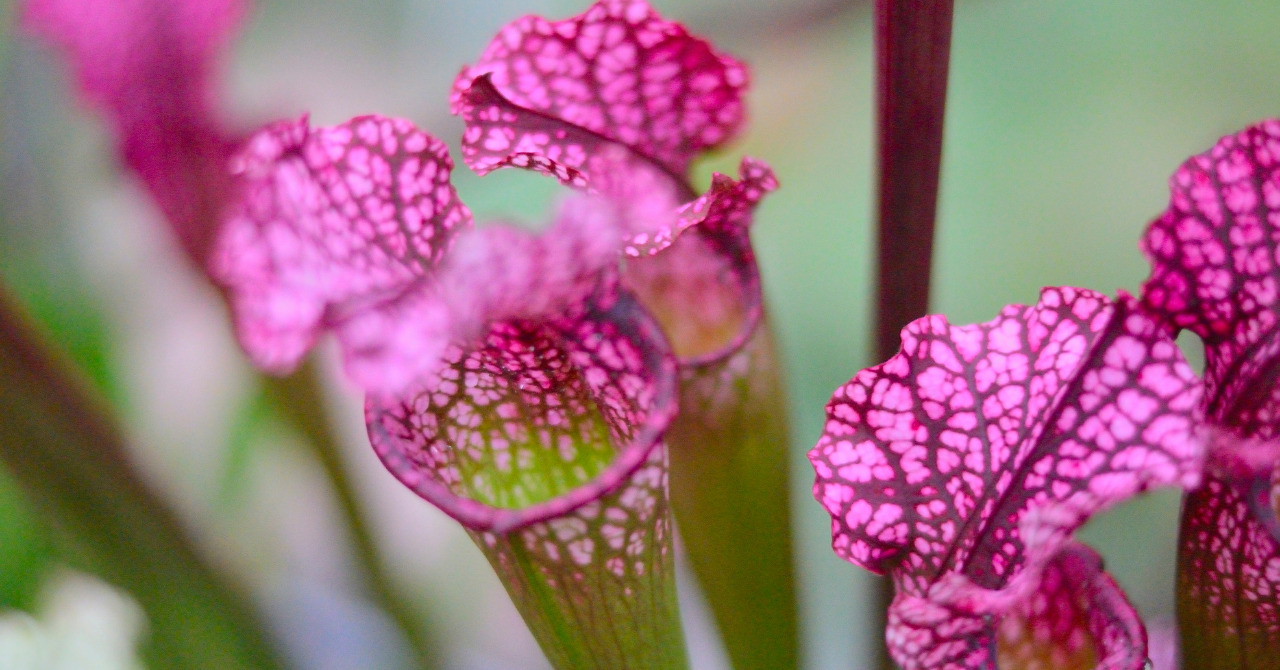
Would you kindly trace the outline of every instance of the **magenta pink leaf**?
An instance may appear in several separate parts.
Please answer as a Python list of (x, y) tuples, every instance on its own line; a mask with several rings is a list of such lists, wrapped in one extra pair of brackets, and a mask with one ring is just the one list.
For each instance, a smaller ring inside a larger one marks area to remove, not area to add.
[[(1211, 463), (1222, 480), (1235, 482), (1249, 500), (1258, 496), (1247, 491), (1267, 487), (1272, 466), (1280, 461), (1280, 449), (1253, 450), (1253, 457), (1264, 460), (1240, 470), (1233, 455), (1240, 444), (1271, 442), (1280, 434), (1280, 271), (1276, 260), (1280, 245), (1280, 120), (1269, 120), (1222, 139), (1209, 152), (1189, 158), (1170, 180), (1171, 200), (1167, 211), (1150, 225), (1141, 245), (1152, 262), (1152, 273), (1144, 286), (1143, 299), (1177, 326), (1188, 328), (1202, 337), (1206, 347), (1205, 413), (1219, 447)], [(1259, 520), (1276, 526), (1273, 514)]]
[(245, 9), (242, 0), (108, 0), (87, 3), (74, 0), (27, 0), (24, 19), (27, 26), (67, 51), (84, 98), (105, 113), (126, 163), (136, 173), (164, 213), (185, 251), (202, 266), (217, 230), (219, 213), (227, 195), (226, 161), (235, 143), (220, 126), (212, 99), (215, 66), (226, 41), (235, 30)]
[[(714, 173), (708, 193), (681, 206), (679, 215), (674, 221), (639, 229), (627, 241), (625, 252), (628, 257), (643, 257), (657, 255), (673, 244), (678, 236), (690, 229), (698, 230), (710, 236), (741, 237), (749, 230), (755, 208), (766, 194), (778, 188), (778, 181), (771, 168), (762, 161), (746, 156), (740, 164), (741, 177), (737, 181), (723, 174)], [(745, 263), (755, 257), (741, 257), (737, 259)], [(631, 182), (635, 179), (628, 176), (625, 181)]]
[[(1027, 569), (1034, 573), (1089, 515), (1154, 486), (1197, 483), (1202, 462), (1202, 445), (1194, 435), (1200, 385), (1166, 330), (1126, 295), (1114, 301), (1084, 289), (1045, 289), (1035, 307), (1008, 306), (996, 320), (975, 326), (951, 326), (939, 315), (918, 320), (902, 331), (903, 350), (885, 363), (863, 371), (832, 397), (825, 433), (810, 454), (817, 473), (814, 495), (833, 516), (833, 545), (837, 554), (856, 564), (893, 577), (902, 601), (932, 598), (935, 587), (954, 576), (987, 590), (1002, 590)], [(898, 661), (917, 667), (931, 652), (889, 638)], [(977, 634), (964, 628), (950, 637)]]
[(363, 116), (331, 128), (311, 129), (305, 119), (272, 125), (253, 136), (230, 164), (238, 183), (237, 197), (228, 213), (211, 267), (214, 277), (226, 287), (235, 310), (240, 340), (258, 366), (278, 373), (293, 368), (324, 327), (331, 327), (397, 298), (434, 271), (458, 231), (471, 226), (471, 216), (448, 181), (452, 165), (445, 145), (403, 120)]
[[(628, 237), (625, 252), (634, 258), (659, 254), (651, 260), (627, 264), (628, 283), (660, 317), (684, 362), (696, 365), (713, 363), (738, 350), (754, 331), (761, 308), (759, 279), (746, 230), (756, 203), (777, 184), (769, 168), (759, 161), (744, 160), (741, 182), (717, 175), (709, 192), (699, 199), (687, 181), (688, 164), (697, 154), (726, 142), (741, 127), (746, 68), (676, 24), (662, 19), (640, 0), (607, 0), (594, 5), (581, 16), (557, 23), (530, 16), (507, 25), (476, 64), (464, 69), (455, 83), (451, 107), (467, 121), (463, 144), (464, 161), (481, 173), (511, 165), (551, 175), (567, 185), (601, 192), (616, 191), (627, 182), (644, 183), (646, 188), (630, 188), (637, 205), (657, 199), (687, 203), (677, 220), (658, 218)], [(690, 227), (698, 232), (680, 237)]]
[[(464, 161), (481, 176), (501, 167), (517, 167), (536, 171), (556, 178), (563, 184), (584, 189), (589, 183), (584, 171), (598, 173), (603, 172), (598, 167), (591, 169), (588, 164), (605, 146), (615, 146), (612, 142), (591, 132), (518, 106), (504, 97), (492, 84), (490, 75), (481, 75), (464, 91), (456, 93), (464, 106), (459, 111), (467, 125), (462, 144)], [(625, 160), (635, 160), (631, 155), (623, 155)]]
[[(477, 153), (476, 144), (463, 140), (470, 164), (482, 172), (504, 166), (521, 167), (549, 174), (566, 184), (600, 193), (620, 203), (619, 217), (639, 222), (625, 231), (625, 255), (646, 260), (628, 264), (627, 280), (661, 319), (683, 360), (696, 365), (713, 362), (737, 350), (750, 336), (759, 319), (762, 300), (757, 269), (748, 233), (756, 204), (778, 185), (771, 169), (759, 160), (743, 159), (740, 182), (717, 174), (708, 193), (683, 205), (677, 216), (663, 216), (662, 207), (677, 208), (680, 198), (691, 199), (683, 182), (620, 150), (618, 146), (578, 127), (505, 105), (485, 76), (470, 89), (467, 100), (496, 99), (490, 107), (468, 106), (468, 137), (476, 138), (508, 131), (514, 126), (543, 128), (544, 132), (523, 135), (516, 145), (490, 138), (481, 141), (496, 151)], [(576, 143), (567, 159), (568, 138), (580, 136), (591, 140)], [(548, 144), (542, 140), (554, 135), (564, 141)]]
[(1263, 311), (1272, 311), (1280, 300), (1277, 274), (1275, 229), (1280, 223), (1280, 120), (1269, 120), (1222, 139), (1209, 151), (1186, 161), (1170, 180), (1171, 200), (1168, 210), (1151, 224), (1141, 244), (1153, 265), (1152, 275), (1143, 287), (1143, 299), (1167, 315), (1178, 327), (1190, 329), (1212, 343), (1242, 335), (1247, 321)]
[(580, 170), (601, 141), (621, 144), (682, 182), (692, 158), (702, 151), (721, 145), (736, 133), (743, 119), (742, 93), (747, 85), (747, 70), (736, 60), (718, 53), (705, 41), (689, 34), (682, 25), (662, 19), (644, 0), (602, 0), (577, 17), (556, 22), (528, 15), (505, 26), (478, 61), (460, 72), (451, 97), (452, 111), (469, 119), (463, 159), (482, 173), (515, 155), (539, 155), (561, 166), (563, 171)]

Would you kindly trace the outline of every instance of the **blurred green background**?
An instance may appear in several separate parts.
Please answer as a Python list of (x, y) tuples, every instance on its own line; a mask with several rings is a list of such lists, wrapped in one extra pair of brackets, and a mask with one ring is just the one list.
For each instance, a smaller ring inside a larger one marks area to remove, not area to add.
[[(14, 34), (14, 0), (4, 0), (0, 37), (0, 276), (55, 334), (116, 408), (138, 448), (136, 459), (213, 554), (251, 588), (307, 668), (400, 668), (404, 661), (383, 619), (355, 594), (348, 556), (318, 469), (262, 406), (217, 297), (182, 260), (140, 188), (119, 170), (102, 127), (72, 99), (61, 63), (32, 39)], [(1033, 301), (1044, 284), (1136, 291), (1147, 270), (1135, 244), (1144, 226), (1166, 204), (1166, 179), (1183, 159), (1255, 120), (1280, 113), (1280, 4), (1270, 0), (1212, 3), (1171, 0), (960, 0), (956, 9), (932, 308), (959, 323), (990, 319), (1005, 303)], [(870, 361), (873, 58), (870, 2), (653, 0), (658, 9), (751, 64), (750, 126), (740, 141), (698, 167), (704, 180), (715, 169), (732, 172), (744, 152), (771, 162), (784, 186), (761, 207), (755, 236), (773, 315), (787, 359), (794, 432), (794, 480), (805, 653), (808, 668), (866, 667), (868, 578), (830, 553), (827, 515), (810, 499), (811, 472), (804, 455), (822, 428), (822, 408), (832, 390)], [(563, 18), (586, 7), (577, 1), (262, 0), (224, 70), (227, 111), (244, 127), (309, 110), (318, 125), (369, 112), (408, 117), (456, 146), (462, 124), (447, 114), (447, 89), (460, 66), (477, 56), (500, 25), (525, 12)], [(333, 410), (342, 417), (353, 475), (376, 515), (375, 530), (403, 588), (447, 643), (448, 665), (455, 668), (537, 668), (545, 664), (487, 565), (459, 528), (402, 488), (381, 468), (363, 436), (359, 400), (331, 368)], [(1084, 530), (1133, 600), (1155, 625), (1171, 620), (1177, 496), (1166, 491), (1108, 513)], [(65, 561), (0, 471), (0, 608), (43, 612), (52, 576)], [(461, 167), (455, 183), (478, 217), (536, 221), (557, 190), (548, 180), (512, 172), (479, 179)], [(692, 595), (694, 612), (686, 614), (696, 668), (717, 668), (723, 658)]]

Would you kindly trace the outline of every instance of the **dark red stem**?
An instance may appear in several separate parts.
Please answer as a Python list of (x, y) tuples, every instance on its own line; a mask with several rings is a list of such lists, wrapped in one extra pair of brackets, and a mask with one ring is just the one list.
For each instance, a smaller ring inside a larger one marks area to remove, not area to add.
[[(953, 0), (875, 0), (875, 20), (877, 65), (878, 209), (878, 269), (875, 354), (878, 361), (886, 360), (900, 348), (899, 330), (927, 312), (939, 177), (953, 11)], [(876, 615), (882, 617), (892, 599), (892, 585), (885, 581), (879, 583)], [(880, 667), (894, 668), (882, 641), (877, 652)]]
[(876, 25), (879, 182), (878, 186), (879, 256), (876, 329), (876, 360), (885, 360), (897, 351), (901, 327), (927, 313), (932, 249), (937, 200), (953, 6), (952, 0), (876, 0)]

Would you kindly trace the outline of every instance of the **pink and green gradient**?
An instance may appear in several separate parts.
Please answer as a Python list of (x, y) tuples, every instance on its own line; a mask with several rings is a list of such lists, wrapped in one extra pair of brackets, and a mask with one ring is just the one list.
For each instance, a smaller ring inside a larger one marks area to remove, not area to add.
[(568, 185), (590, 191), (606, 190), (617, 175), (678, 206), (678, 217), (628, 234), (622, 280), (662, 325), (682, 366), (681, 408), (670, 432), (673, 507), (694, 567), (736, 666), (794, 668), (799, 660), (787, 480), (785, 405), (772, 341), (763, 322), (763, 297), (749, 232), (756, 205), (778, 185), (771, 169), (759, 160), (743, 159), (738, 179), (718, 174), (701, 198), (687, 176), (691, 162), (706, 151), (721, 147), (741, 131), (748, 74), (744, 65), (637, 0), (606, 0), (563, 22), (528, 16), (506, 25), (475, 64), (463, 68), (454, 85), (451, 109), (464, 119), (463, 160), (480, 174), (502, 167), (520, 167), (549, 175)]
[(660, 330), (632, 298), (604, 290), (560, 318), (543, 321), (515, 320), (493, 324), (476, 346), (451, 348), (437, 382), (391, 400), (370, 396), (365, 410), (372, 444), (388, 469), (405, 485), (461, 522), (489, 559), (554, 667), (682, 667), (687, 664), (675, 594), (671, 524), (667, 501), (666, 449), (660, 440), (676, 409), (676, 368)]

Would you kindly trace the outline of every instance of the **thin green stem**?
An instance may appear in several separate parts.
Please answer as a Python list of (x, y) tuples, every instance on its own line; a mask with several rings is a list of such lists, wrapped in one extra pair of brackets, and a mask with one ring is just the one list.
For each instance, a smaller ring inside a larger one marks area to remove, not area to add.
[[(879, 233), (876, 337), (876, 360), (886, 360), (898, 350), (900, 329), (927, 312), (939, 180), (953, 10), (953, 0), (875, 0), (875, 25), (877, 64), (878, 156), (878, 229)], [(877, 615), (886, 611), (892, 600), (892, 585), (883, 581), (879, 585)], [(880, 667), (894, 667), (883, 644), (878, 653)]]
[(0, 285), (0, 417), (0, 459), (46, 523), (69, 561), (98, 575), (129, 592), (147, 612), (149, 634), (143, 650), (148, 667), (160, 669), (221, 668), (236, 670), (272, 670), (283, 666), (258, 617), (241, 594), (199, 550), (173, 512), (135, 471), (123, 435), (85, 380), (47, 342), (21, 308)]
[(314, 363), (309, 359), (298, 371), (287, 377), (264, 377), (265, 390), (280, 416), (302, 436), (321, 466), (330, 485), (353, 550), (355, 563), (370, 597), (392, 620), (404, 636), (413, 653), (416, 667), (422, 670), (432, 670), (440, 666), (441, 657), (434, 640), (428, 635), (428, 627), (394, 585), (371, 532), (367, 513), (348, 476), (348, 469), (327, 412)]

